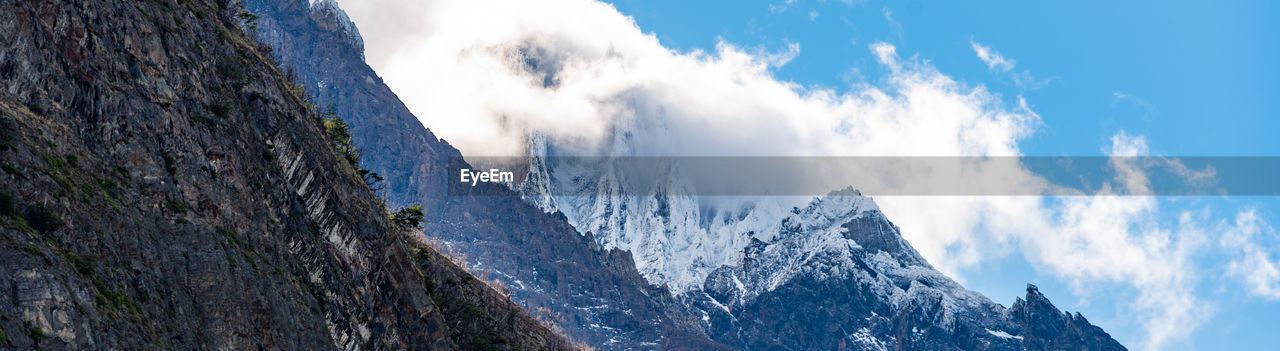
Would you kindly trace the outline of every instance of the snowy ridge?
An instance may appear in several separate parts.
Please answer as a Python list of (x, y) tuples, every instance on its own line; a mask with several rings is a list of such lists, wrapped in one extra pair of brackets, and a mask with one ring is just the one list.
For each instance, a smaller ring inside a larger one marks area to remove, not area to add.
[(812, 276), (817, 280), (858, 278), (876, 282), (881, 295), (899, 304), (920, 298), (919, 294), (939, 294), (948, 309), (992, 304), (985, 297), (965, 289), (927, 264), (900, 236), (897, 228), (886, 219), (871, 199), (849, 187), (816, 199), (803, 209), (796, 209), (769, 230), (777, 236), (768, 241), (756, 241), (745, 249), (746, 261), (725, 272), (733, 272), (734, 285), (739, 290), (735, 295), (743, 302), (750, 302), (755, 296), (775, 289), (802, 274)]
[[(577, 164), (566, 166), (551, 164), (539, 157), (532, 157), (529, 175), (520, 188), (524, 198), (548, 212), (562, 211), (574, 227), (583, 233), (592, 233), (603, 248), (618, 248), (632, 252), (638, 271), (653, 285), (667, 284), (677, 290), (696, 288), (711, 269), (727, 261), (717, 246), (709, 242), (708, 230), (700, 227), (699, 204), (687, 184), (678, 181), (678, 170), (673, 168), (658, 169), (661, 178), (669, 181), (651, 184), (651, 190), (624, 189), (629, 172), (619, 169), (612, 163), (604, 161), (597, 165), (585, 165)], [(551, 196), (550, 194), (585, 194), (580, 196)], [(648, 196), (621, 195), (636, 193), (652, 194)]]
[(755, 274), (746, 275), (737, 279), (746, 282), (742, 294), (747, 299), (762, 291), (771, 291), (808, 268), (815, 268), (820, 274), (841, 275), (849, 265), (843, 265), (822, 267), (824, 263), (814, 261), (830, 254), (838, 254), (861, 247), (858, 243), (844, 235), (840, 224), (856, 219), (878, 209), (873, 202), (850, 188), (843, 191), (833, 192), (822, 198), (816, 199), (805, 208), (795, 210), (768, 231), (771, 235), (762, 239), (769, 240), (767, 244), (749, 248), (749, 257), (769, 267), (754, 270)]
[[(661, 162), (651, 169), (637, 170), (611, 161), (610, 156), (631, 156), (630, 133), (619, 131), (606, 149), (601, 159), (590, 164), (581, 161), (559, 162), (556, 156), (577, 155), (560, 150), (542, 135), (532, 135), (529, 142), (530, 165), (526, 178), (516, 187), (525, 200), (548, 212), (561, 211), (579, 232), (593, 234), (598, 244), (607, 249), (617, 248), (631, 252), (637, 269), (648, 282), (656, 286), (665, 285), (677, 293), (699, 289), (708, 274), (719, 266), (735, 264), (753, 235), (768, 235), (766, 229), (785, 213), (776, 203), (758, 202), (729, 211), (719, 210), (704, 213), (705, 208), (677, 165)], [(635, 175), (639, 170), (647, 173), (652, 182), (640, 183)]]
[(985, 329), (986, 332), (997, 337), (1004, 339), (1013, 339), (1022, 340), (1023, 338), (1022, 336), (1018, 336), (1012, 335), (1007, 332), (1001, 330), (997, 330)]

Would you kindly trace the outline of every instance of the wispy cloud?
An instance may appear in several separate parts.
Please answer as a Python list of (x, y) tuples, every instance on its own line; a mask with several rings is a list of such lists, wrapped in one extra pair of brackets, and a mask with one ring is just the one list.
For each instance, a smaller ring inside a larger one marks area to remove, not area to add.
[(971, 39), (970, 42), (972, 48), (979, 59), (986, 64), (989, 70), (993, 72), (1001, 73), (1013, 82), (1013, 84), (1021, 88), (1033, 90), (1039, 88), (1048, 83), (1048, 80), (1039, 80), (1032, 76), (1029, 70), (1016, 71), (1016, 60), (1007, 58), (989, 46), (981, 44)]
[(989, 69), (995, 71), (1008, 72), (1014, 69), (1015, 65), (1015, 61), (1006, 59), (994, 50), (988, 47), (971, 40), (970, 43), (977, 56), (987, 65)]
[(781, 13), (789, 9), (793, 5), (799, 1), (797, 0), (783, 0), (777, 3), (769, 5), (769, 11), (773, 13)]
[(1252, 294), (1271, 300), (1280, 300), (1280, 257), (1276, 244), (1280, 244), (1276, 239), (1275, 231), (1252, 210), (1237, 214), (1234, 225), (1236, 230), (1228, 231), (1222, 236), (1221, 244), (1226, 248), (1236, 253), (1235, 257), (1229, 264), (1229, 272), (1232, 276), (1242, 279)]
[(904, 34), (903, 25), (893, 17), (893, 11), (887, 7), (882, 7), (882, 14), (893, 33), (899, 38), (902, 38)]
[(1141, 112), (1141, 118), (1145, 121), (1150, 121), (1159, 113), (1155, 105), (1142, 98), (1126, 93), (1119, 91), (1115, 91), (1113, 94), (1113, 99), (1111, 105), (1115, 106), (1121, 103), (1126, 103), (1131, 105)]
[[(769, 12), (775, 14), (785, 13), (792, 9), (802, 1), (799, 0), (779, 0), (768, 5)], [(816, 19), (819, 15), (819, 12), (815, 9), (811, 9), (807, 12), (801, 12), (806, 14), (811, 21)], [(865, 2), (865, 0), (836, 0), (844, 5), (849, 6), (858, 3)], [(810, 5), (813, 6), (825, 5), (832, 0), (820, 0), (815, 4), (811, 2)]]

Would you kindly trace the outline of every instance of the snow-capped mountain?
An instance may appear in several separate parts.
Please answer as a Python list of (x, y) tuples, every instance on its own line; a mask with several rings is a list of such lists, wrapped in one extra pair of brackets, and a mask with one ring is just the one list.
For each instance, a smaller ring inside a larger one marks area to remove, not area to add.
[[(729, 344), (747, 348), (787, 346), (776, 341), (779, 336), (759, 337), (766, 333), (742, 333), (743, 330), (776, 330), (813, 343), (804, 348), (825, 348), (831, 345), (851, 345), (856, 349), (880, 349), (896, 345), (941, 349), (942, 344), (925, 343), (934, 334), (971, 338), (998, 349), (1017, 348), (1021, 329), (1005, 317), (1005, 309), (982, 296), (966, 289), (934, 269), (899, 235), (898, 228), (886, 219), (871, 199), (850, 188), (834, 192), (815, 200), (804, 208), (797, 208), (772, 229), (776, 236), (768, 241), (754, 241), (743, 250), (743, 259), (738, 264), (717, 269), (707, 279), (701, 294), (687, 294), (689, 301), (702, 309), (705, 328), (727, 340)], [(778, 327), (779, 320), (765, 317), (776, 313), (788, 315), (789, 327)], [(1010, 337), (973, 332), (989, 329)]]
[[(626, 157), (628, 131), (620, 131), (604, 158), (568, 159), (543, 137), (531, 139), (529, 176), (517, 187), (524, 199), (548, 212), (563, 213), (570, 224), (602, 246), (630, 252), (640, 273), (654, 286), (667, 286), (700, 321), (707, 334), (717, 341), (739, 349), (1014, 349), (1029, 348), (1124, 349), (1103, 331), (1080, 316), (1060, 313), (1031, 285), (1025, 302), (1020, 299), (1009, 309), (967, 289), (932, 267), (902, 236), (871, 199), (851, 188), (835, 191), (788, 210), (782, 199), (765, 197), (739, 199), (731, 205), (704, 203), (676, 165), (658, 162), (641, 178), (617, 160)], [(1048, 316), (1030, 324), (1026, 315)]]

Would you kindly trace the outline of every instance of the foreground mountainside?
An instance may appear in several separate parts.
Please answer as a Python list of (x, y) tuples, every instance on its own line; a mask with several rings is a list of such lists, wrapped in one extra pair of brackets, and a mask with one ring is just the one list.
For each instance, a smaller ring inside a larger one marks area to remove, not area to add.
[[(349, 118), (355, 142), (365, 150), (365, 167), (386, 176), (384, 191), (393, 204), (423, 203), (427, 214), (426, 234), (467, 255), (468, 268), (510, 288), (513, 300), (547, 313), (570, 335), (606, 349), (704, 349), (728, 346), (740, 349), (963, 349), (1100, 350), (1124, 348), (1081, 316), (1062, 313), (1031, 285), (1025, 298), (1006, 308), (966, 289), (933, 269), (915, 252), (870, 200), (850, 189), (825, 196), (802, 208), (780, 211), (779, 217), (753, 212), (741, 217), (698, 220), (697, 201), (684, 194), (663, 193), (650, 197), (608, 196), (614, 189), (587, 187), (585, 192), (562, 197), (533, 193), (528, 203), (506, 189), (481, 189), (476, 192), (499, 196), (472, 197), (446, 193), (449, 167), (461, 154), (424, 128), (364, 62), (360, 34), (333, 0), (249, 0), (246, 7), (259, 15), (258, 34), (318, 97)], [(523, 57), (511, 66), (536, 70), (538, 57)], [(540, 169), (535, 157), (532, 174), (554, 174), (556, 169)], [(706, 222), (723, 227), (704, 238)], [(606, 179), (594, 174), (579, 179)]]
[(388, 212), (325, 130), (332, 130), (301, 90), (274, 66), (270, 49), (245, 37), (236, 18), (252, 25), (252, 16), (226, 1), (0, 1), (0, 252), (0, 349), (570, 349), (570, 345), (510, 301), (430, 248), (415, 247), (405, 229), (388, 221)]

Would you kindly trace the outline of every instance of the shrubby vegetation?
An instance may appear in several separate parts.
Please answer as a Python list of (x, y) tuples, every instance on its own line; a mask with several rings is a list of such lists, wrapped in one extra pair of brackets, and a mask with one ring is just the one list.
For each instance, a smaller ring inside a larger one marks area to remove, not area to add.
[(339, 117), (334, 114), (330, 108), (330, 112), (326, 113), (323, 119), (323, 124), (326, 132), (332, 140), (335, 149), (350, 163), (354, 165), (358, 164), (359, 152), (352, 141), (352, 137), (349, 132), (349, 125)]
[(26, 220), (32, 228), (42, 233), (48, 233), (58, 229), (63, 225), (62, 221), (50, 212), (47, 208), (40, 206), (29, 206), (27, 209), (27, 213)]
[(393, 227), (398, 231), (406, 231), (419, 228), (422, 222), (424, 215), (423, 210), (421, 205), (413, 205), (402, 209), (401, 209), (393, 213), (389, 216), (389, 220)]
[(15, 197), (6, 191), (0, 191), (0, 215), (13, 217), (15, 218), (19, 216), (17, 204)]
[(349, 130), (349, 126), (342, 118), (337, 115), (334, 107), (331, 105), (321, 113), (321, 120), (326, 133), (329, 137), (335, 150), (355, 169), (358, 175), (364, 180), (367, 185), (375, 190), (381, 190), (379, 183), (385, 179), (377, 173), (367, 169), (361, 168), (359, 162), (360, 152), (353, 142), (353, 138)]
[(229, 4), (230, 8), (234, 17), (239, 20), (244, 27), (248, 29), (248, 32), (255, 32), (260, 18), (258, 15), (246, 10), (243, 1), (237, 0)]

